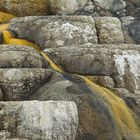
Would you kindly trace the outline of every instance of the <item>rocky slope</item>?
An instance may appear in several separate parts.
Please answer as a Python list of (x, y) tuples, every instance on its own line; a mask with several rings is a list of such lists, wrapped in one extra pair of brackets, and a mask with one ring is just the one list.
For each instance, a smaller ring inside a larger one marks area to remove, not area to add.
[[(118, 0), (91, 0), (43, 0), (37, 1), (11, 0), (0, 0), (0, 33), (0, 123), (0, 139), (3, 140), (91, 140), (140, 140), (140, 75), (139, 71), (140, 65), (140, 36), (139, 15), (140, 4), (139, 0), (132, 1)], [(19, 16), (26, 16), (16, 18), (12, 14)]]
[(105, 16), (112, 15), (121, 17), (126, 16), (139, 16), (140, 8), (139, 9), (140, 5), (139, 0), (94, 0), (38, 0), (34, 1), (30, 0), (26, 1), (28, 0), (1, 0), (0, 3), (0, 8), (3, 12), (4, 11), (20, 16), (35, 15), (40, 15), (59, 14), (86, 14), (96, 16)]

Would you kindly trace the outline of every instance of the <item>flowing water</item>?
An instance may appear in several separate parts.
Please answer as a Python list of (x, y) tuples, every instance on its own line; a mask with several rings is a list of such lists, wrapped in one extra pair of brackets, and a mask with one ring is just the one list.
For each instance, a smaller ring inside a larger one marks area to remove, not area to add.
[(0, 23), (4, 23), (9, 21), (15, 17), (15, 16), (12, 15), (4, 12), (0, 12)]
[[(136, 118), (135, 120), (135, 115), (133, 111), (126, 105), (125, 101), (116, 95), (115, 94), (114, 92), (106, 88), (100, 86), (91, 81), (87, 78), (85, 76), (74, 74), (68, 74), (70, 75), (74, 75), (84, 80), (87, 85), (94, 91), (100, 94), (104, 97), (106, 101), (109, 105), (112, 111), (114, 119), (116, 123), (121, 138), (119, 139), (128, 138), (127, 134), (128, 135), (132, 135), (134, 140), (140, 140), (140, 126), (139, 128)], [(17, 45), (33, 47), (34, 48), (41, 53), (44, 58), (48, 61), (52, 69), (53, 69), (58, 72), (63, 73), (64, 73), (62, 69), (55, 63), (50, 58), (45, 52), (41, 51), (40, 47), (37, 45), (24, 39), (20, 39), (14, 38), (12, 33), (11, 32), (7, 30), (8, 25), (7, 23), (5, 24), (1, 24), (0, 27), (0, 31), (2, 31), (3, 35), (3, 44)], [(7, 14), (5, 14), (5, 17), (3, 12), (0, 12), (0, 22), (6, 22), (13, 18), (14, 16)], [(131, 138), (129, 139), (131, 140)]]

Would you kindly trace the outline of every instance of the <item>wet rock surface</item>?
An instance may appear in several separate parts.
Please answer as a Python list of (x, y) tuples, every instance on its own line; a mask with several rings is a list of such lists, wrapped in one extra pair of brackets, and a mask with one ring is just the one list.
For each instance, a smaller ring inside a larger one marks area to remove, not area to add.
[[(100, 95), (101, 91), (91, 90), (91, 87), (83, 80), (75, 75), (70, 75), (66, 73), (59, 73), (54, 71), (50, 69), (36, 68), (8, 68), (0, 70), (1, 80), (0, 82), (1, 86), (2, 95), (2, 99), (7, 101), (12, 100), (22, 101), (23, 100), (35, 100), (46, 101), (50, 100), (59, 101), (71, 101), (76, 103), (78, 109), (78, 113), (79, 123), (76, 135), (77, 140), (87, 139), (99, 137), (99, 139), (107, 140), (112, 137), (116, 140), (120, 137), (121, 134), (119, 132), (113, 117), (111, 108), (106, 100), (106, 97)], [(29, 116), (22, 114), (21, 119), (24, 115), (24, 127), (22, 127), (22, 118), (19, 123), (21, 127), (15, 127), (15, 123), (17, 124), (16, 120), (18, 117), (8, 113), (8, 119), (5, 115), (1, 115), (7, 119), (3, 122), (10, 124), (5, 128), (1, 127), (1, 133), (5, 133), (6, 137), (12, 138), (14, 135), (17, 139), (20, 135), (24, 138), (31, 138), (35, 139), (39, 138), (45, 140), (45, 138), (40, 136), (44, 135), (43, 134), (44, 130), (38, 123), (33, 124), (33, 126), (29, 125), (26, 128), (26, 124), (31, 124), (27, 121), (33, 118), (31, 112)], [(28, 104), (24, 103), (25, 108), (23, 113), (30, 112), (35, 108), (39, 110), (38, 106), (42, 103), (36, 104), (31, 102), (31, 109)], [(16, 109), (17, 103), (9, 104), (8, 110), (10, 110), (10, 107)], [(62, 131), (58, 131), (62, 133), (62, 135), (59, 135), (61, 140), (64, 133)], [(5, 44), (1, 47), (9, 49)], [(46, 112), (42, 111), (45, 116), (49, 114)], [(20, 107), (18, 112), (22, 112), (22, 107)], [(72, 136), (70, 137), (70, 133), (65, 133), (72, 139)], [(11, 50), (18, 49), (12, 46)], [(23, 47), (24, 51), (29, 48)], [(43, 129), (43, 130), (40, 134), (40, 129)], [(34, 130), (34, 125), (37, 128)], [(13, 112), (17, 115), (16, 111)], [(93, 118), (96, 116), (95, 120)], [(59, 120), (55, 122), (60, 122)], [(57, 132), (54, 128), (53, 130)], [(106, 134), (106, 137), (103, 135)], [(103, 116), (100, 114), (104, 114)], [(3, 102), (2, 105), (3, 107)], [(11, 135), (13, 136), (8, 136)]]
[[(0, 45), (0, 139), (3, 140), (140, 140), (140, 75), (139, 71), (140, 67), (140, 46), (135, 44), (140, 44), (139, 12), (140, 6), (139, 0), (39, 0), (34, 1), (30, 0), (0, 0), (0, 33), (0, 44), (7, 44), (5, 45)], [(27, 17), (15, 18), (12, 14), (19, 16), (29, 16)]]
[(125, 88), (132, 92), (140, 88), (139, 85), (139, 71), (140, 63), (139, 65), (140, 59), (140, 46), (138, 45), (88, 45), (84, 45), (82, 46), (76, 46), (78, 47), (73, 46), (49, 49), (44, 50), (55, 60), (55, 62), (58, 64), (66, 71), (72, 73), (77, 73), (85, 75), (96, 75), (100, 76), (100, 75), (112, 77), (115, 83), (116, 87), (121, 88)]

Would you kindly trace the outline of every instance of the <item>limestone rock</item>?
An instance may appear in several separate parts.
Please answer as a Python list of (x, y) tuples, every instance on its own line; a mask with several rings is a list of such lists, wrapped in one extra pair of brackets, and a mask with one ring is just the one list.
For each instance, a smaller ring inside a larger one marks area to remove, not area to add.
[(16, 46), (4, 45), (0, 45), (0, 68), (38, 68), (47, 67), (48, 65), (44, 60), (44, 59), (36, 50), (26, 46), (25, 47), (23, 46)]
[(44, 49), (50, 47), (55, 47), (66, 45), (78, 45), (82, 44), (89, 43), (97, 44), (98, 42), (95, 26), (93, 18), (89, 16), (90, 17), (82, 16), (49, 16), (47, 17), (32, 17), (18, 18), (11, 21), (9, 29), (17, 33), (19, 38), (27, 38), (27, 39), (37, 43), (38, 44)]
[(112, 15), (110, 16), (114, 16), (121, 17), (130, 16), (139, 17), (140, 9), (140, 4), (139, 0), (93, 0), (93, 5), (94, 3), (96, 11), (99, 15), (100, 16), (109, 16), (109, 14), (106, 15), (107, 12), (111, 12)]
[[(99, 43), (104, 44), (104, 43), (109, 44), (116, 43), (114, 44), (124, 43), (124, 37), (123, 32), (121, 28), (121, 23), (119, 19), (114, 17), (107, 17), (93, 18), (89, 16), (61, 16), (63, 17), (57, 16), (51, 16), (49, 17), (32, 17), (18, 18), (11, 21), (10, 24), (9, 29), (17, 33), (19, 38), (27, 38), (27, 39), (37, 43), (38, 44), (42, 47), (42, 49), (53, 47), (69, 46), (74, 45), (82, 45), (87, 43), (96, 44), (97, 44), (99, 39)], [(27, 27), (31, 27), (29, 28), (27, 30)], [(33, 35), (36, 34), (36, 36)]]
[(72, 73), (77, 73), (85, 75), (96, 75), (100, 76), (102, 75), (107, 76), (111, 76), (115, 82), (115, 86), (121, 88), (125, 88), (132, 92), (136, 91), (135, 90), (140, 88), (139, 86), (140, 78), (139, 80), (140, 56), (140, 46), (138, 45), (88, 45), (84, 45), (82, 46), (76, 46), (78, 47), (72, 46), (70, 47), (66, 46), (59, 48), (47, 49), (45, 50), (57, 64), (58, 64), (66, 71)]
[(2, 91), (3, 99), (4, 101), (11, 100), (22, 100), (27, 99), (28, 96), (41, 85), (51, 76), (51, 72), (47, 70), (39, 68), (35, 68), (33, 69), (0, 69), (0, 86)]
[[(107, 93), (102, 94), (101, 90), (100, 92), (101, 87), (98, 88), (99, 91), (96, 91), (93, 85), (93, 91), (90, 87), (83, 79), (79, 78), (75, 75), (63, 74), (58, 73), (54, 73), (50, 80), (45, 84), (37, 90), (28, 98), (31, 100), (37, 99), (40, 100), (55, 100), (74, 101), (76, 104), (78, 109), (79, 119), (79, 126), (76, 140), (88, 139), (92, 139), (99, 135), (99, 140), (106, 140), (111, 139), (118, 140), (121, 135), (117, 130), (115, 121), (114, 120), (114, 116), (111, 109), (109, 104), (108, 101), (115, 102), (115, 108), (117, 102), (121, 102), (122, 103), (121, 99), (118, 100), (118, 96), (117, 99), (113, 94), (110, 99), (110, 92), (108, 91)], [(125, 135), (126, 139), (127, 139), (134, 137), (138, 137), (132, 134), (126, 134), (128, 135)], [(122, 107), (122, 104), (117, 104), (118, 108)], [(121, 117), (125, 111), (123, 109), (123, 113), (121, 113)], [(136, 105), (131, 106), (135, 108), (136, 108)], [(106, 96), (109, 98), (104, 98)], [(105, 137), (104, 133), (106, 133)], [(105, 94), (105, 96), (101, 96), (104, 95)], [(106, 90), (105, 88), (104, 91)]]
[(139, 35), (140, 27), (140, 20), (139, 19), (135, 17), (128, 16), (126, 17), (121, 18), (122, 24), (123, 29), (126, 33), (124, 37), (125, 37), (125, 42), (128, 43), (133, 44), (131, 43), (140, 44), (140, 33)]
[(134, 23), (130, 24), (128, 28), (128, 30), (130, 33), (130, 34), (139, 45), (140, 43), (140, 19), (136, 20), (135, 19)]
[(0, 10), (8, 12), (14, 14), (18, 16), (38, 15), (58, 14), (72, 14), (81, 9), (85, 6), (88, 0), (27, 0), (29, 1), (22, 0), (18, 1), (20, 0), (11, 1), (13, 0), (1, 0), (0, 3)]
[(1, 0), (0, 3), (0, 9), (1, 11), (5, 11), (11, 13), (15, 15), (21, 16), (30, 15), (46, 15), (47, 11), (47, 0), (27, 0), (29, 1), (25, 0)]
[(111, 7), (110, 5), (110, 10), (113, 14), (114, 15), (119, 17), (123, 17), (126, 16), (126, 10), (127, 0), (113, 0), (112, 3)]
[(95, 16), (118, 16), (116, 17), (132, 16), (139, 17), (140, 7), (139, 0), (30, 0), (26, 1), (22, 0), (13, 0), (15, 1), (9, 0), (1, 0), (0, 3), (0, 9), (1, 11), (5, 11), (19, 16), (36, 15), (47, 15), (58, 14), (62, 15), (71, 14), (78, 14), (83, 15), (83, 14)]
[[(123, 100), (114, 95), (114, 93), (106, 89), (102, 90), (102, 88), (95, 85), (90, 86), (88, 82), (79, 76), (75, 75), (70, 75), (66, 73), (59, 73), (52, 70), (48, 70), (40, 68), (32, 69), (4, 69), (0, 70), (2, 77), (0, 83), (0, 87), (5, 87), (5, 89), (2, 88), (2, 92), (5, 98), (7, 93), (11, 94), (11, 98), (6, 99), (11, 100), (14, 96), (12, 95), (18, 95), (16, 100), (37, 100), (44, 101), (48, 100), (63, 101), (72, 101), (76, 103), (78, 110), (79, 122), (79, 126), (77, 130), (76, 140), (89, 139), (94, 138), (98, 136), (100, 140), (106, 140), (110, 139), (117, 140), (121, 137), (123, 140), (123, 136), (118, 130), (118, 125), (117, 125), (113, 115), (115, 110), (112, 110), (112, 106), (109, 105), (113, 102), (121, 102), (123, 105), (127, 109), (122, 112), (116, 112), (114, 113), (121, 119), (122, 114), (124, 115), (129, 114), (133, 121), (132, 116), (125, 104)], [(22, 106), (18, 107), (17, 104), (19, 103), (10, 103), (7, 110), (12, 110), (8, 113), (4, 113), (10, 117), (4, 117), (3, 112), (3, 108), (6, 108), (2, 105), (4, 104), (0, 105), (0, 130), (7, 130), (6, 136), (9, 132), (12, 138), (15, 136), (18, 140), (19, 136), (31, 139), (27, 137), (31, 137), (33, 139), (41, 139), (45, 131), (41, 131), (44, 127), (45, 124), (40, 125), (39, 129), (35, 127), (38, 123), (36, 119), (29, 119), (33, 116), (37, 116), (46, 112), (46, 106), (41, 107), (42, 111), (38, 112), (32, 111), (35, 109), (40, 109), (39, 107), (42, 103), (37, 104), (32, 102), (32, 106), (26, 103)], [(60, 138), (67, 136), (72, 136), (73, 132), (68, 134), (64, 132), (60, 136), (60, 129), (56, 129), (58, 130), (53, 130), (57, 133), (51, 132), (56, 135), (59, 134)], [(132, 130), (132, 133), (124, 135), (126, 139), (133, 137), (140, 137), (138, 133), (134, 134)], [(114, 104), (117, 109), (117, 111), (120, 107), (119, 103), (117, 106)], [(108, 91), (113, 97), (113, 99), (108, 95)], [(134, 119), (134, 126), (137, 125)], [(121, 122), (121, 124), (125, 124), (127, 122)], [(124, 132), (128, 132), (127, 130), (127, 126)], [(61, 108), (62, 113), (63, 112), (64, 108)], [(53, 111), (55, 109), (51, 108), (50, 110)], [(46, 122), (43, 118), (42, 122)], [(65, 130), (63, 126), (61, 130)], [(80, 53), (80, 46), (78, 49)], [(47, 76), (51, 73), (50, 77)], [(54, 112), (50, 113), (54, 115)], [(50, 118), (54, 118), (51, 115)], [(59, 140), (59, 137), (55, 138)], [(50, 117), (45, 117), (45, 119), (48, 118)], [(67, 137), (71, 140), (72, 138)], [(137, 120), (139, 123), (139, 118)], [(71, 128), (68, 126), (69, 130)], [(19, 118), (17, 122), (17, 118)], [(68, 120), (65, 121), (69, 122)], [(63, 113), (60, 114), (63, 115)]]
[(88, 0), (48, 0), (48, 4), (50, 9), (50, 13), (53, 14), (63, 14), (61, 15), (69, 14), (73, 14), (77, 11), (83, 8), (86, 4)]
[(127, 90), (128, 89), (122, 88), (114, 88), (115, 93), (121, 97), (121, 98), (132, 97), (134, 95)]
[(97, 12), (98, 16), (113, 16), (122, 17), (126, 15), (126, 5), (127, 1), (123, 0), (93, 0), (93, 4), (95, 7), (93, 14), (93, 16), (96, 16), (95, 12), (96, 14)]
[(130, 16), (139, 17), (140, 9), (140, 4), (139, 0), (127, 0), (126, 3), (127, 4), (126, 11), (127, 15)]
[(99, 39), (99, 43), (104, 44), (113, 44), (124, 43), (124, 38), (123, 33), (121, 29), (121, 23), (118, 18), (110, 17), (102, 17), (98, 18), (95, 18), (95, 24), (97, 28), (98, 37)]
[[(67, 101), (72, 101), (76, 103), (78, 109), (79, 119), (79, 127), (77, 132), (77, 136), (76, 140), (88, 139), (93, 138), (99, 134), (100, 132), (100, 138), (106, 140), (109, 138), (113, 137), (114, 139), (117, 138), (117, 133), (115, 133), (115, 128), (113, 128), (114, 124), (114, 119), (113, 121), (111, 116), (108, 122), (108, 115), (107, 115), (102, 112), (107, 111), (112, 117), (110, 108), (108, 108), (108, 105), (104, 102), (103, 97), (99, 94), (91, 90), (90, 89), (85, 82), (85, 81), (75, 76), (70, 76), (66, 74), (54, 73), (49, 81), (37, 90), (30, 96), (29, 97), (30, 100), (35, 100), (37, 99), (42, 101), (47, 100), (53, 100), (60, 101), (58, 100)], [(107, 133), (106, 138), (102, 135), (104, 131), (106, 131), (107, 129)], [(103, 114), (101, 113), (105, 114), (100, 116), (99, 114)], [(87, 120), (89, 121), (87, 123), (86, 119)], [(102, 133), (100, 130), (102, 129)]]
[[(0, 102), (0, 139), (35, 140), (43, 140), (47, 139), (52, 140), (91, 140), (95, 139), (104, 140), (140, 140), (140, 95), (140, 62), (140, 45), (123, 45), (120, 43), (139, 43), (139, 19), (135, 18), (131, 21), (129, 18), (122, 21), (122, 27), (118, 18), (108, 17), (99, 17), (93, 18), (90, 16), (51, 16), (49, 17), (29, 17), (13, 19), (10, 23), (9, 30), (16, 34), (18, 38), (25, 38), (40, 45), (53, 61), (69, 73), (62, 72), (58, 72), (49, 67), (47, 63), (38, 52), (25, 46), (21, 48), (21, 46), (14, 46), (4, 45), (0, 46), (0, 75), (0, 100), (8, 101), (11, 100), (38, 100), (40, 101), (20, 102)], [(96, 16), (105, 15), (125, 16), (125, 14), (132, 14), (127, 11), (125, 6), (129, 3), (124, 0), (75, 0), (54, 0), (38, 1), (32, 2), (31, 0), (22, 2), (23, 1), (2, 0), (3, 7), (11, 7), (11, 9), (4, 9), (19, 15), (29, 15), (36, 14), (40, 15), (49, 14), (84, 14)], [(96, 82), (105, 87), (101, 87), (82, 76), (77, 74), (90, 75), (90, 78), (94, 78)], [(116, 91), (118, 96), (111, 90), (104, 88), (106, 87), (112, 88)], [(118, 44), (116, 45), (97, 45), (97, 43), (106, 44)], [(54, 100), (59, 102), (45, 102), (49, 100)], [(138, 2), (127, 0), (131, 3)], [(79, 126), (78, 123), (78, 116), (79, 118)], [(125, 34), (128, 36), (124, 38)], [(68, 74), (70, 73), (77, 73), (75, 74)]]
[(87, 78), (96, 83), (102, 86), (109, 88), (114, 88), (115, 84), (112, 78), (108, 76), (86, 76)]
[(0, 105), (1, 115), (0, 113), (2, 123), (0, 125), (2, 129), (2, 126), (4, 131), (5, 129), (5, 133), (10, 133), (10, 138), (16, 137), (23, 138), (22, 140), (29, 139), (38, 140), (75, 140), (77, 128), (78, 128), (78, 117), (77, 108), (74, 102), (58, 101), (57, 102), (53, 101), (42, 102), (36, 101), (25, 101), (23, 102), (1, 102)]
[(94, 4), (102, 8), (102, 9), (109, 10), (113, 2), (113, 0), (108, 0), (110, 1), (106, 0), (94, 0)]

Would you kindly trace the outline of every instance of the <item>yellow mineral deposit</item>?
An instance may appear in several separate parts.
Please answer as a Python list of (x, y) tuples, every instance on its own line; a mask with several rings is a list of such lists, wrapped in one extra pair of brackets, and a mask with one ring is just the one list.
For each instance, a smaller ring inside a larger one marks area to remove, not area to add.
[[(127, 134), (131, 134), (135, 137), (140, 137), (140, 129), (137, 124), (136, 120), (134, 118), (134, 114), (131, 109), (128, 108), (124, 100), (119, 97), (112, 91), (106, 88), (100, 86), (96, 84), (95, 83), (84, 76), (79, 75), (75, 75), (77, 76), (84, 80), (87, 85), (90, 86), (93, 91), (101, 94), (105, 99), (108, 104), (109, 104), (111, 109), (119, 131), (121, 135), (122, 138), (127, 136)], [(30, 42), (26, 40), (21, 39), (17, 39), (13, 38), (11, 33), (7, 30), (4, 29), (6, 29), (8, 25), (6, 24), (0, 26), (1, 29), (0, 30), (5, 30), (3, 31), (4, 39), (4, 43), (7, 44), (18, 45), (22, 45), (32, 47), (39, 51), (43, 56), (50, 64), (51, 68), (55, 70), (62, 73), (63, 71), (57, 64), (53, 62), (46, 53), (41, 51), (39, 46)], [(9, 19), (14, 18), (12, 16), (7, 14), (5, 18), (4, 17), (2, 14), (2, 12), (0, 12), (0, 21), (2, 21), (2, 17), (6, 22)]]
[(53, 62), (45, 52), (41, 52), (41, 53), (43, 56), (49, 63), (52, 68), (53, 69), (59, 72), (63, 72), (63, 71), (55, 62), (54, 64), (54, 60)]
[(3, 23), (8, 22), (12, 19), (16, 17), (15, 16), (8, 13), (2, 12), (0, 12), (0, 23)]
[[(137, 123), (134, 118), (132, 110), (128, 108), (126, 104), (123, 99), (122, 99), (116, 95), (115, 94), (114, 92), (106, 88), (100, 86), (96, 84), (84, 76), (79, 75), (75, 75), (77, 76), (84, 80), (87, 84), (88, 85), (90, 86), (93, 91), (98, 93), (102, 95), (106, 100), (110, 106), (112, 110), (113, 115), (117, 125), (118, 129), (119, 130), (121, 135), (120, 137), (126, 137), (126, 135), (130, 133), (134, 136), (136, 137), (140, 137), (140, 129), (137, 124)], [(63, 70), (58, 67), (57, 64), (52, 61), (48, 56), (48, 55), (42, 52), (42, 54), (47, 61), (49, 61), (52, 68), (53, 69), (59, 72), (63, 72)]]
[[(7, 23), (5, 24), (0, 24), (0, 31), (2, 31), (3, 35), (3, 44), (17, 45), (26, 46), (32, 47), (39, 51), (41, 51), (40, 47), (37, 45), (24, 39), (20, 39), (14, 38), (12, 32), (8, 31), (8, 25), (10, 24)], [(9, 19), (13, 17), (15, 17), (11, 15), (11, 17), (10, 15)], [(0, 14), (2, 13), (1, 11)], [(3, 22), (2, 19), (1, 21)]]
[(12, 33), (7, 30), (3, 30), (5, 31), (2, 31), (3, 35), (3, 44), (9, 44), (10, 41), (13, 37)]
[(20, 39), (12, 38), (9, 42), (8, 44), (12, 45), (16, 45), (27, 46), (31, 47), (39, 51), (41, 51), (40, 47), (37, 45), (24, 39)]
[(106, 100), (110, 106), (112, 110), (114, 118), (114, 119), (116, 122), (117, 126), (119, 130), (122, 135), (122, 137), (126, 137), (126, 135), (130, 133), (134, 136), (136, 137), (140, 137), (140, 129), (137, 124), (137, 123), (134, 118), (132, 110), (129, 109), (126, 104), (125, 101), (116, 95), (115, 94), (114, 92), (106, 88), (100, 86), (91, 81), (87, 78), (83, 76), (79, 75), (76, 75), (79, 77), (85, 80), (86, 83), (91, 87), (93, 91), (101, 94)]
[(0, 24), (0, 31), (3, 31), (7, 29), (8, 28), (8, 24)]

